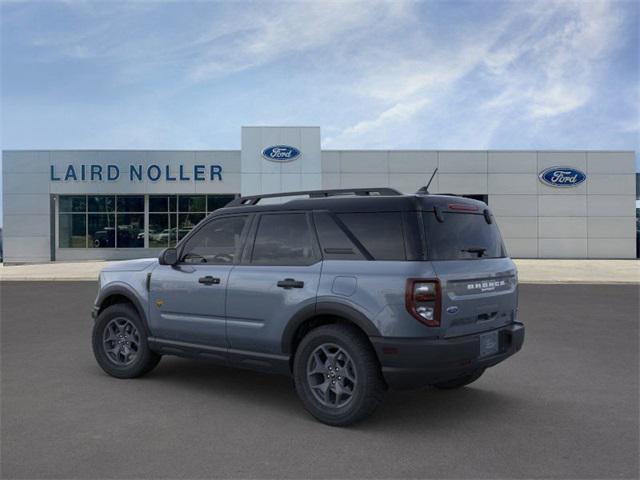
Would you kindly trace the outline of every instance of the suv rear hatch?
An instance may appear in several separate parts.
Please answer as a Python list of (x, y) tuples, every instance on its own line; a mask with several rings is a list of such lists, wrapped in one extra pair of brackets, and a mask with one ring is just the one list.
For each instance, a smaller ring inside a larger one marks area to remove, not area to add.
[(506, 253), (501, 236), (494, 219), (487, 208), (478, 202), (466, 203), (450, 204), (444, 208), (423, 212), (427, 254), (440, 281), (441, 289), (441, 326), (442, 336), (449, 338), (492, 330), (515, 321), (517, 306), (517, 275), (515, 266)]

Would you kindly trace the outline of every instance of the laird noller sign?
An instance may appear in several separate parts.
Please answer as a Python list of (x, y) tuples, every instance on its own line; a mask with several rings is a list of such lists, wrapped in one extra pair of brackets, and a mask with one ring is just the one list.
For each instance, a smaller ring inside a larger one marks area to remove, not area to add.
[(210, 165), (198, 164), (191, 166), (178, 165), (138, 164), (131, 164), (126, 168), (113, 164), (85, 164), (77, 165), (69, 164), (60, 170), (54, 165), (50, 165), (50, 180), (56, 182), (65, 182), (88, 181), (92, 182), (113, 181), (126, 178), (129, 182), (157, 181), (164, 180), (169, 182), (176, 181), (222, 181), (222, 166), (214, 164)]

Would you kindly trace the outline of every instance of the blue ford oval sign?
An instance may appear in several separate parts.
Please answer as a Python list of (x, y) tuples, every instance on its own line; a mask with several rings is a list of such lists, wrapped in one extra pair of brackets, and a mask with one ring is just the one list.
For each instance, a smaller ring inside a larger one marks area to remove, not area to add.
[(300, 150), (294, 147), (285, 145), (276, 145), (265, 148), (262, 152), (262, 156), (268, 160), (276, 162), (289, 162), (294, 160), (300, 156), (301, 154)]
[(573, 187), (580, 184), (586, 180), (586, 174), (579, 170), (569, 167), (550, 167), (539, 173), (539, 180), (548, 185), (555, 187)]

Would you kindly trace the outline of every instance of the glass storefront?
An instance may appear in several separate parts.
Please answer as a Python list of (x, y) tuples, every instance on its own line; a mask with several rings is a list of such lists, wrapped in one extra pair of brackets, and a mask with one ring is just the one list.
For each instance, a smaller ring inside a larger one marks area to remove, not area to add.
[(86, 248), (86, 214), (74, 213), (59, 213), (59, 246), (62, 248)]
[[(148, 195), (148, 210), (145, 212), (145, 195), (66, 195), (58, 197), (58, 248), (162, 248), (174, 245), (208, 214), (230, 202), (237, 195)], [(148, 226), (144, 223), (148, 212)]]

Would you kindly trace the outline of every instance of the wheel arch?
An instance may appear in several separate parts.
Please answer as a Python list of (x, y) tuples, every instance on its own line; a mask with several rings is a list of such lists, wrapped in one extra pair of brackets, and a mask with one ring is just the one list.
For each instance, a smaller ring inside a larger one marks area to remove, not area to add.
[(117, 304), (128, 304), (132, 305), (138, 314), (145, 328), (147, 336), (150, 335), (150, 332), (146, 315), (146, 312), (137, 296), (127, 288), (121, 285), (111, 285), (113, 286), (108, 286), (101, 290), (95, 303), (97, 308), (97, 313), (98, 315), (108, 307)]
[(367, 337), (381, 336), (376, 326), (361, 312), (350, 306), (339, 303), (329, 302), (319, 302), (319, 303), (305, 307), (290, 320), (284, 331), (282, 341), (282, 352), (293, 358), (298, 344), (307, 332), (314, 328), (323, 325), (337, 323), (342, 323), (354, 325)]

